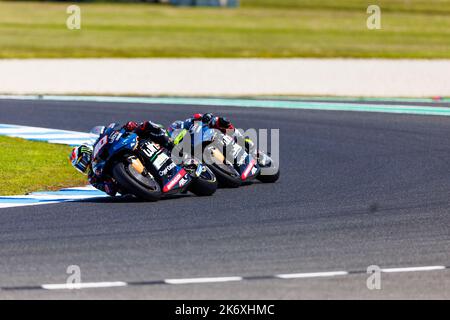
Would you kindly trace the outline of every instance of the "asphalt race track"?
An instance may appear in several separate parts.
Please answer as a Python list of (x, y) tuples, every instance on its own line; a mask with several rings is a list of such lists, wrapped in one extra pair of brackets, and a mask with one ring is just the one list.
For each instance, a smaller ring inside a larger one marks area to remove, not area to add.
[[(367, 290), (367, 266), (376, 265), (385, 268), (432, 266), (450, 266), (450, 117), (354, 112), (136, 104), (114, 103), (0, 100), (0, 122), (81, 131), (87, 131), (94, 125), (148, 119), (165, 124), (177, 119), (184, 119), (194, 113), (211, 111), (228, 116), (240, 128), (280, 128), (282, 177), (275, 185), (257, 183), (237, 189), (220, 189), (213, 197), (201, 198), (192, 195), (151, 203), (137, 202), (130, 199), (107, 199), (27, 207), (0, 209), (0, 288), (0, 298), (68, 298), (223, 299), (322, 298), (450, 298), (450, 270), (382, 274), (382, 290)], [(80, 265), (82, 282), (110, 282), (121, 281), (134, 284), (129, 286), (71, 290), (36, 290), (35, 285), (66, 283), (68, 265)], [(165, 279), (244, 276), (244, 281), (169, 285), (160, 281)], [(348, 270), (348, 275), (315, 278), (281, 279), (270, 277), (279, 274), (326, 272)]]

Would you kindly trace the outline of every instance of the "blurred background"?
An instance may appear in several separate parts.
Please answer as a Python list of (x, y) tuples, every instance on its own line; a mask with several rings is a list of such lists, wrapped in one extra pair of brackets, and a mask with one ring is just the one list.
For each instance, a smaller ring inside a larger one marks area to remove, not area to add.
[[(129, 1), (0, 1), (0, 58), (52, 58), (121, 57), (262, 57), (273, 58), (288, 57), (425, 58), (450, 58), (450, 1), (446, 0), (320, 0), (207, 0)], [(65, 23), (69, 15), (66, 11), (69, 4), (78, 4), (81, 9), (81, 30), (68, 30)], [(369, 16), (367, 9), (369, 5), (378, 5), (381, 9), (381, 30), (368, 30), (366, 22)]]

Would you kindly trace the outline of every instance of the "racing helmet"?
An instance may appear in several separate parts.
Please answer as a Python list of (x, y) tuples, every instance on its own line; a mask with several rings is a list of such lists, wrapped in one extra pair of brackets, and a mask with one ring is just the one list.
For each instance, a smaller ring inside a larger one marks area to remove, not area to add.
[(92, 146), (86, 145), (85, 144), (74, 148), (69, 158), (73, 167), (80, 172), (84, 174), (87, 174), (89, 170), (91, 161), (92, 159), (92, 153), (93, 149)]

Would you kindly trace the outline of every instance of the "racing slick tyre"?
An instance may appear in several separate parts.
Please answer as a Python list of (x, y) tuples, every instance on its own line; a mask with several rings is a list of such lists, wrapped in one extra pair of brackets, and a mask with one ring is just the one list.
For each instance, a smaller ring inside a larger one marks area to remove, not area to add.
[(237, 173), (235, 169), (231, 166), (227, 166), (222, 164), (218, 165), (219, 164), (213, 164), (207, 166), (213, 171), (216, 176), (218, 181), (219, 181), (219, 186), (223, 187), (234, 188), (241, 186), (242, 182), (239, 175), (232, 175), (231, 169), (232, 170)]
[(214, 174), (207, 166), (203, 166), (203, 170), (199, 178), (196, 178), (193, 182), (189, 190), (193, 193), (198, 196), (211, 196), (217, 190), (218, 184), (217, 180)]
[(216, 157), (214, 152), (215, 148), (213, 147), (207, 147), (211, 152), (204, 153), (204, 158), (205, 162), (210, 170), (214, 173), (218, 181), (220, 187), (236, 188), (240, 186), (242, 181), (240, 176), (238, 172), (234, 169), (233, 165), (230, 164), (223, 159), (222, 153), (218, 153), (220, 157)]
[(280, 175), (280, 169), (278, 169), (276, 173), (272, 175), (261, 175), (261, 174), (256, 178), (260, 181), (264, 183), (273, 183), (277, 181), (279, 179)]
[(130, 194), (132, 194), (139, 198), (149, 201), (156, 201), (160, 199), (161, 195), (161, 189), (158, 183), (150, 176), (152, 175), (145, 176), (139, 173), (133, 168), (131, 164), (121, 162), (117, 162), (114, 166), (112, 170), (113, 176), (119, 185), (121, 189), (123, 189)]

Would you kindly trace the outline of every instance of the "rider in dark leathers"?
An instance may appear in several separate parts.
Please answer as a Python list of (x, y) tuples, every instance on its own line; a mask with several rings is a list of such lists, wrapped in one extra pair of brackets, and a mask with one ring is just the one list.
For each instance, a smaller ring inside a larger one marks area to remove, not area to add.
[[(103, 176), (105, 175), (95, 173), (92, 169), (92, 146), (84, 144), (73, 149), (70, 158), (72, 165), (80, 172), (87, 175), (89, 183), (96, 188), (106, 193), (111, 196), (113, 196), (118, 192), (117, 187), (111, 177)], [(151, 140), (172, 151), (174, 144), (162, 126), (150, 121), (145, 121), (139, 124), (133, 121), (129, 121), (122, 127), (128, 132), (133, 132), (142, 138)]]
[[(174, 122), (170, 125), (168, 129), (169, 133), (179, 130), (185, 129), (189, 130), (196, 121), (200, 121), (207, 124), (211, 128), (218, 129), (223, 133), (234, 137), (235, 139), (242, 138), (242, 135), (226, 117), (217, 116), (211, 113), (206, 113), (204, 114), (199, 113), (192, 115), (194, 116), (183, 121), (178, 120)], [(243, 137), (247, 150), (253, 149), (255, 145), (251, 139)]]
[(228, 129), (234, 132), (234, 126), (227, 118), (223, 117), (216, 116), (211, 113), (206, 113), (204, 114), (199, 113), (192, 115), (194, 116), (183, 121), (176, 121), (171, 124), (168, 129), (169, 132), (172, 132), (176, 130), (183, 129), (189, 129), (196, 121), (200, 121), (206, 124), (211, 128), (218, 129), (225, 133)]

